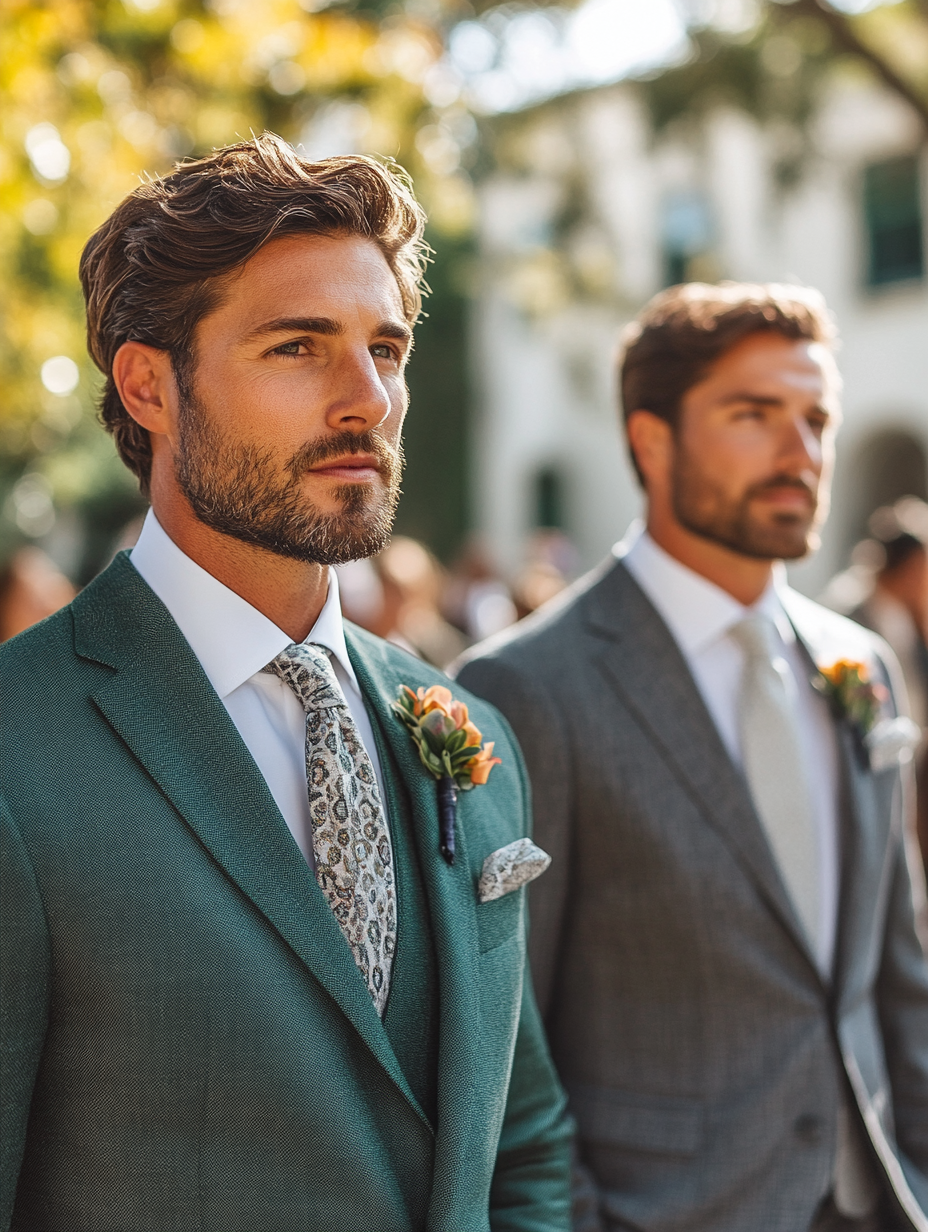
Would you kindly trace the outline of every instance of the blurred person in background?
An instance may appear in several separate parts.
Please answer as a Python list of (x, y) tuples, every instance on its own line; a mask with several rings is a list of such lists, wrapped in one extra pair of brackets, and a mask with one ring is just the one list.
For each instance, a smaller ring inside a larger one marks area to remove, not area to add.
[(877, 549), (872, 588), (866, 598), (850, 613), (851, 617), (878, 633), (891, 647), (900, 663), (908, 695), (912, 718), (922, 727), (923, 737), (918, 756), (916, 829), (924, 863), (928, 870), (928, 504), (913, 497), (905, 497), (892, 506), (879, 508), (870, 518), (871, 544)]
[(419, 541), (403, 536), (394, 536), (387, 548), (373, 560), (386, 592), (396, 593), (398, 605), (395, 621), (396, 631), (422, 658), (443, 669), (465, 649), (467, 642), (460, 632), (444, 619), (439, 608), (445, 580), (444, 572), (435, 557)]
[(646, 498), (646, 518), (599, 569), (522, 625), (467, 653), (458, 679), (506, 713), (525, 753), (533, 790), (536, 838), (555, 859), (531, 897), (533, 969), (553, 1053), (578, 1123), (575, 1220), (577, 1232), (684, 1229), (688, 1232), (928, 1232), (928, 967), (916, 925), (915, 901), (925, 901), (922, 871), (907, 861), (901, 784), (918, 728), (897, 711), (903, 697), (892, 652), (870, 632), (789, 589), (780, 561), (806, 556), (827, 513), (841, 387), (832, 351), (833, 324), (819, 294), (795, 287), (688, 284), (656, 296), (627, 333), (620, 379), (628, 443)]
[(15, 551), (0, 572), (0, 642), (8, 640), (64, 607), (75, 597), (76, 589), (45, 552), (34, 546), (25, 546)]
[(394, 536), (384, 551), (368, 560), (352, 562), (338, 569), (344, 616), (370, 631), (443, 670), (469, 644), (463, 634), (443, 618), (439, 606), (444, 586), (444, 572), (436, 558), (419, 541), (403, 536)]
[(509, 588), (499, 576), (491, 562), (489, 552), (479, 537), (473, 536), (452, 567), (445, 592), (444, 611), (447, 619), (463, 632), (470, 643), (482, 640), (512, 625), (518, 618), (518, 611)]
[(852, 618), (876, 632), (890, 645), (901, 666), (906, 685), (912, 716), (924, 730), (928, 725), (928, 505), (914, 497), (906, 497), (896, 503), (876, 510), (868, 521), (873, 543), (877, 548), (872, 588), (867, 596), (850, 614)]
[(576, 551), (569, 539), (561, 530), (543, 529), (535, 532), (528, 543), (526, 564), (517, 577), (512, 591), (519, 619), (531, 614), (564, 590), (568, 583), (568, 578), (575, 575)]

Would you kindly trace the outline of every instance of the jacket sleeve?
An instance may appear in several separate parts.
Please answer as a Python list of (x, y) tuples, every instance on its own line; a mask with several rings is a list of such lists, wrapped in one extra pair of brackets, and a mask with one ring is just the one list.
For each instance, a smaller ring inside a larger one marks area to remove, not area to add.
[[(924, 923), (924, 883), (913, 842), (899, 839), (889, 900), (877, 999), (892, 1093), (897, 1141), (902, 1151), (921, 1173), (928, 1193), (928, 968), (923, 931), (919, 925)], [(916, 902), (922, 909), (917, 916)]]
[(0, 1231), (5, 1232), (10, 1226), (24, 1149), (31, 1098), (47, 1025), (50, 952), (47, 924), (36, 881), (26, 848), (5, 804), (0, 799), (0, 1092)]
[(509, 1092), (490, 1196), (490, 1225), (493, 1232), (568, 1232), (571, 1226), (570, 1157), (573, 1124), (566, 1111), (566, 1100), (550, 1059), (529, 976), (526, 972)]
[(571, 764), (568, 739), (560, 713), (540, 683), (495, 656), (468, 661), (457, 676), (466, 688), (495, 705), (509, 721), (521, 748), (531, 784), (534, 841), (552, 857), (552, 864), (546, 873), (529, 887), (531, 929), (529, 948), (535, 990), (542, 1016), (547, 1020), (557, 977), (556, 966), (571, 877)]
[[(493, 1232), (568, 1232), (571, 1226), (571, 1195), (570, 1154), (574, 1127), (566, 1109), (567, 1101), (553, 1066), (535, 998), (527, 960), (523, 974), (520, 1014), (507, 1099), (490, 1196), (490, 1225)], [(525, 804), (524, 833), (532, 833), (530, 809), (531, 792), (523, 758), (516, 757)], [(539, 880), (543, 882), (550, 869)]]
[[(904, 767), (897, 783), (897, 804), (903, 819), (896, 838), (877, 991), (877, 1004), (892, 1095), (897, 1143), (904, 1154), (917, 1169), (923, 1182), (918, 1189), (928, 1195), (928, 919), (924, 871), (917, 845), (914, 821), (915, 772)], [(877, 648), (877, 668), (890, 692), (892, 713), (909, 713), (902, 672), (889, 647), (879, 641)]]

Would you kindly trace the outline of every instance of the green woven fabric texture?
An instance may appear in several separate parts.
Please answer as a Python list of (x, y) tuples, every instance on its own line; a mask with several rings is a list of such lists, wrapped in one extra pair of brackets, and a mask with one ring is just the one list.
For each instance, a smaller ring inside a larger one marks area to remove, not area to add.
[(381, 1023), (340, 930), (241, 739), (173, 620), (123, 555), (66, 610), (0, 648), (2, 770), (2, 1088), (0, 1228), (79, 1232), (355, 1232), (554, 1230), (569, 1227), (568, 1152), (570, 1125), (544, 1043), (525, 971), (524, 891), (480, 906), (475, 886), (484, 857), (527, 831), (528, 800), (522, 761), (505, 722), (494, 709), (473, 699), (474, 718), (503, 758), (487, 785), (461, 797), (459, 860), (449, 869), (438, 853), (435, 787), (388, 708), (399, 684), (428, 685), (443, 679), (429, 667), (358, 630), (348, 629), (349, 650), (379, 737), (401, 856), (399, 967), (402, 993)]

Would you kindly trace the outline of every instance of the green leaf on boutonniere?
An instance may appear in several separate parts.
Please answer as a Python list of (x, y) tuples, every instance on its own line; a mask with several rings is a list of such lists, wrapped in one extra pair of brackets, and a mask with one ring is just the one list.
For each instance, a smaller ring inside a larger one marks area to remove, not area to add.
[(392, 709), (397, 718), (407, 727), (419, 753), (424, 768), (437, 779), (444, 777), (452, 779), (457, 789), (467, 791), (475, 786), (485, 784), (494, 765), (500, 764), (500, 759), (493, 757), (493, 742), (482, 743), (481, 733), (470, 720), (466, 704), (454, 700), (450, 691), (442, 686), (433, 686), (428, 689), (421, 688), (416, 692), (402, 685)]
[(829, 700), (836, 714), (847, 721), (861, 738), (867, 735), (877, 722), (883, 705), (888, 698), (888, 690), (881, 684), (870, 681), (867, 665), (861, 662), (845, 659), (840, 659), (828, 666), (819, 665), (821, 684), (820, 690)]

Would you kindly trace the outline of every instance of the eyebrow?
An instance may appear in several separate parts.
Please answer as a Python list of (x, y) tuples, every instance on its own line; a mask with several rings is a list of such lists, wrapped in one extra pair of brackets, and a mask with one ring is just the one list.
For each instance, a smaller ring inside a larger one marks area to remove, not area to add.
[[(335, 319), (323, 317), (310, 318), (279, 318), (261, 324), (247, 334), (245, 340), (249, 341), (282, 333), (309, 333), (326, 336), (337, 337), (345, 333), (345, 326)], [(404, 323), (393, 320), (383, 320), (373, 331), (376, 336), (394, 338), (409, 343), (412, 339), (412, 329)]]
[[(742, 391), (730, 394), (720, 400), (720, 405), (728, 405), (743, 403), (764, 407), (783, 407), (784, 399), (773, 396), (763, 396)], [(828, 416), (833, 416), (834, 412), (822, 403), (818, 402), (814, 409)]]
[(761, 406), (783, 406), (783, 399), (773, 396), (763, 396), (742, 391), (736, 391), (719, 400), (721, 404), (725, 405), (745, 402)]

